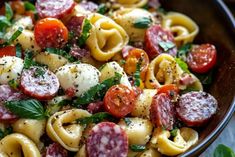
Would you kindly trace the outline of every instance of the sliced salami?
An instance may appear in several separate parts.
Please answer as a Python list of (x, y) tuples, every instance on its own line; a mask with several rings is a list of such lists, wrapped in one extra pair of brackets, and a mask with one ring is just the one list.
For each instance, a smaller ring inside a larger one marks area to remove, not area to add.
[(79, 5), (83, 7), (84, 9), (92, 12), (96, 12), (98, 8), (98, 5), (96, 3), (92, 2), (88, 1), (90, 2), (82, 1)]
[(29, 69), (24, 69), (22, 73), (21, 78), (20, 86), (22, 90), (25, 94), (40, 100), (48, 100), (53, 98), (56, 94), (59, 89), (59, 83), (58, 79), (55, 74), (48, 70), (42, 67), (32, 67)]
[(20, 92), (13, 89), (8, 85), (1, 85), (0, 88), (0, 122), (9, 122), (13, 121), (17, 119), (17, 116), (12, 113), (7, 109), (6, 109), (4, 105), (4, 101), (18, 100), (26, 98), (26, 96)]
[(86, 145), (88, 157), (127, 157), (128, 151), (128, 139), (126, 134), (124, 130), (119, 126), (114, 123), (108, 122), (103, 122), (94, 126), (91, 130), (88, 137), (87, 142), (87, 147)]
[(196, 127), (205, 125), (209, 120), (216, 112), (218, 106), (215, 98), (209, 94), (205, 92), (190, 92), (185, 94), (180, 97), (178, 105), (176, 107), (176, 113), (179, 119), (185, 123), (188, 126)]
[(153, 97), (151, 106), (150, 111), (150, 117), (153, 124), (157, 127), (160, 127), (169, 130), (173, 129), (173, 127), (175, 120), (174, 109), (174, 105), (169, 97), (166, 93), (160, 93), (162, 94), (158, 94)]
[(67, 15), (72, 12), (73, 8), (75, 7), (75, 3), (74, 0), (37, 0), (36, 4), (36, 8), (39, 15), (42, 18), (50, 17), (59, 18), (65, 17)]
[[(174, 46), (174, 37), (171, 32), (163, 30), (160, 25), (155, 25), (147, 29), (145, 36), (145, 46), (144, 48), (147, 53), (148, 54), (150, 59), (152, 59), (159, 55), (159, 54), (163, 53), (167, 53), (173, 56), (176, 56), (177, 52), (177, 48), (178, 47)], [(164, 51), (163, 46), (166, 47), (167, 50), (165, 50)], [(172, 46), (173, 44), (173, 48)]]
[(54, 144), (50, 144), (46, 149), (46, 152), (44, 156), (45, 157), (68, 157), (68, 151), (61, 146), (61, 145), (57, 143), (52, 143)]
[(104, 102), (102, 101), (97, 101), (99, 102), (90, 103), (87, 107), (87, 111), (93, 114), (98, 112), (102, 112), (100, 111), (104, 110)]
[(75, 33), (74, 34), (74, 36), (79, 37), (81, 35), (83, 22), (85, 18), (85, 16), (72, 16), (66, 23), (66, 27), (68, 28), (69, 32)]

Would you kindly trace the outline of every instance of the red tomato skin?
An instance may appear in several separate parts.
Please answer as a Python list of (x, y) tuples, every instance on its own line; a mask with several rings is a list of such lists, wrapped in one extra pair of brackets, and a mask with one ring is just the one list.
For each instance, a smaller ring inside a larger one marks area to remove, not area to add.
[(35, 39), (38, 45), (42, 48), (46, 48), (50, 47), (55, 48), (62, 48), (67, 43), (68, 39), (68, 30), (65, 26), (60, 20), (53, 18), (46, 18), (41, 20), (40, 20), (36, 23), (34, 31)]
[(215, 66), (217, 58), (217, 52), (215, 46), (211, 44), (201, 44), (203, 45), (198, 45), (193, 47), (190, 53), (188, 54), (187, 59), (187, 63), (189, 67), (193, 72), (200, 73), (205, 73), (207, 72)]
[(169, 96), (171, 98), (177, 96), (179, 93), (179, 89), (176, 85), (172, 84), (167, 84), (169, 85), (163, 85), (162, 87), (158, 88), (157, 94), (159, 94), (164, 93), (168, 95), (166, 96)]
[(9, 56), (16, 56), (16, 50), (15, 46), (5, 46), (7, 47), (0, 48), (0, 57)]
[(134, 108), (134, 107), (136, 96), (135, 92), (127, 87), (127, 86), (120, 84), (121, 85), (116, 85), (111, 87), (106, 93), (105, 97), (104, 98), (104, 106), (106, 110), (114, 116), (118, 118), (120, 118), (124, 117), (131, 112)]

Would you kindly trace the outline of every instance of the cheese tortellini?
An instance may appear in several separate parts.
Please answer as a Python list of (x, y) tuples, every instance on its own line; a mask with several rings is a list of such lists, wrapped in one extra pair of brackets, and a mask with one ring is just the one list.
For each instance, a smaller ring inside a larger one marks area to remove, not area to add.
[(155, 89), (144, 89), (142, 93), (138, 96), (136, 102), (135, 101), (135, 106), (132, 112), (131, 113), (132, 117), (133, 116), (144, 118), (150, 119), (150, 108), (152, 101), (153, 96), (157, 93), (157, 90)]
[(61, 111), (56, 113), (49, 118), (47, 122), (46, 130), (48, 135), (52, 140), (57, 142), (61, 144), (64, 148), (70, 151), (75, 151), (75, 152), (79, 150), (79, 146), (82, 135), (83, 134), (84, 126), (74, 123), (78, 118), (88, 117), (92, 115), (91, 114), (85, 110), (77, 109), (70, 109), (72, 110)]
[(22, 134), (17, 133), (13, 133), (3, 138), (0, 142), (0, 156), (7, 157), (21, 157), (22, 155), (25, 157), (41, 157), (40, 153), (37, 147), (34, 143), (34, 142), (24, 135)]
[(138, 8), (123, 8), (118, 10), (113, 13), (113, 18), (117, 23), (123, 27), (128, 34), (130, 39), (130, 41), (139, 41), (143, 42), (144, 40), (145, 33), (147, 28), (136, 28), (133, 24), (139, 20), (146, 18), (147, 19), (153, 24), (154, 24), (155, 20), (154, 16), (149, 12), (146, 10)]
[(164, 18), (162, 24), (163, 28), (170, 30), (174, 35), (175, 33), (175, 41), (178, 47), (184, 44), (192, 42), (198, 33), (199, 32), (199, 28), (195, 22), (190, 18), (187, 16), (183, 14), (174, 12), (169, 12)]
[(120, 121), (119, 124), (126, 132), (128, 137), (129, 145), (146, 145), (146, 144), (149, 140), (152, 133), (153, 127), (152, 122), (151, 124), (150, 120), (139, 118), (128, 118), (129, 123), (128, 124), (123, 120)]
[(110, 18), (97, 13), (96, 13), (88, 15), (88, 19), (92, 26), (91, 30), (90, 31), (90, 35), (86, 42), (86, 44), (90, 49), (92, 55), (96, 60), (101, 61), (107, 61), (112, 58), (115, 54), (122, 50), (123, 47), (128, 43), (129, 39), (128, 35), (127, 34), (124, 29)]
[(64, 66), (63, 66), (56, 70), (56, 75), (58, 78), (61, 86), (65, 91), (69, 89), (71, 89), (75, 90), (75, 94), (76, 96), (80, 96), (91, 88), (99, 83), (99, 78), (100, 74), (99, 70), (92, 66), (93, 65), (86, 64), (82, 63), (84, 64), (68, 64)]
[(140, 155), (137, 157), (161, 157), (162, 155), (155, 149), (151, 147), (146, 150)]
[(146, 80), (145, 84), (147, 88), (158, 88), (166, 84), (173, 84), (177, 85), (179, 89), (183, 89), (182, 90), (187, 88), (187, 86), (192, 86), (196, 88), (194, 89), (201, 90), (203, 89), (201, 82), (192, 74), (188, 74), (193, 80), (193, 82), (186, 86), (187, 85), (182, 84), (180, 80), (185, 75), (184, 72), (179, 66), (171, 55), (167, 54), (161, 54), (151, 61), (148, 71), (147, 70)]
[(117, 4), (113, 6), (118, 7), (134, 7), (132, 8), (142, 7), (147, 4), (148, 0), (115, 0), (115, 1)]
[(7, 83), (11, 80), (14, 80), (19, 81), (21, 73), (23, 69), (24, 64), (22, 59), (17, 57), (9, 56), (4, 57), (0, 58), (0, 84), (9, 84)]
[(160, 128), (156, 128), (153, 134), (152, 138), (150, 142), (153, 147), (157, 148), (159, 152), (165, 155), (172, 156), (174, 156), (184, 152), (189, 149), (192, 145), (196, 144), (198, 140), (198, 133), (194, 130), (190, 128), (182, 128), (179, 130), (178, 131), (172, 142), (169, 138), (170, 136), (170, 132), (166, 130), (164, 130)]
[(42, 147), (43, 145), (40, 140), (40, 137), (44, 134), (45, 130), (46, 122), (45, 120), (41, 120), (25, 119), (18, 119), (13, 125), (13, 131), (19, 133), (21, 133), (27, 136), (28, 137), (37, 144), (38, 147)]
[(131, 85), (126, 74), (123, 69), (117, 62), (113, 61), (114, 62), (109, 62), (104, 65), (100, 68), (101, 75), (100, 76), (100, 82), (104, 81), (105, 80), (115, 76), (115, 72), (121, 74), (122, 76), (120, 82), (120, 83), (129, 87), (131, 87)]

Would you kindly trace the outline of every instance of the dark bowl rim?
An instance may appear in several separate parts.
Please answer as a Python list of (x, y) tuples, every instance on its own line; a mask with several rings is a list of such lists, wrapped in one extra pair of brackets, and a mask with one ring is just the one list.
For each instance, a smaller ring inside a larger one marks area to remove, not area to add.
[[(227, 125), (231, 118), (232, 118), (233, 114), (235, 111), (235, 97), (234, 95), (233, 100), (226, 114), (223, 119), (213, 131), (201, 142), (190, 150), (181, 155), (178, 156), (182, 157), (186, 157), (199, 154), (209, 146), (220, 134)], [(226, 5), (222, 0), (214, 0), (215, 3), (220, 10), (220, 11), (226, 19), (231, 29), (235, 36), (235, 20), (233, 15)]]

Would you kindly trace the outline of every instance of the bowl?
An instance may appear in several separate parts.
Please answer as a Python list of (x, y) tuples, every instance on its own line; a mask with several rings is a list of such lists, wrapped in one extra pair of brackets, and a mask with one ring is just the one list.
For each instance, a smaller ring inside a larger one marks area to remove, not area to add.
[(168, 10), (176, 11), (184, 13), (192, 18), (198, 24), (200, 28), (200, 32), (196, 39), (195, 43), (211, 43), (215, 45), (217, 49), (218, 55), (218, 59), (217, 66), (215, 72), (213, 76), (213, 83), (208, 87), (206, 87), (206, 91), (212, 94), (218, 101), (219, 105), (219, 109), (217, 113), (209, 123), (206, 127), (199, 129), (200, 136), (198, 144), (193, 147), (189, 150), (183, 154), (179, 155), (179, 157), (194, 157), (198, 156), (213, 142), (226, 126), (231, 118), (235, 110), (235, 21), (231, 13), (226, 6), (222, 0), (161, 0), (162, 6)]

